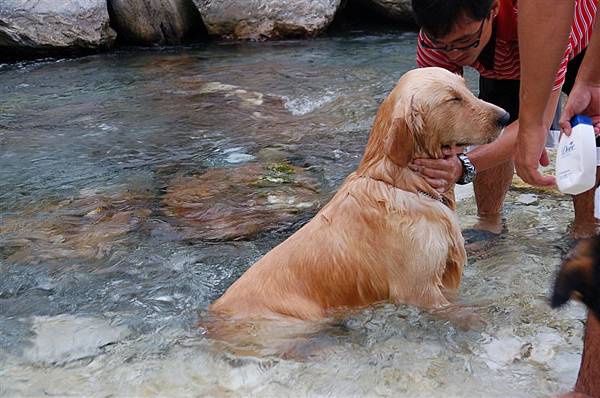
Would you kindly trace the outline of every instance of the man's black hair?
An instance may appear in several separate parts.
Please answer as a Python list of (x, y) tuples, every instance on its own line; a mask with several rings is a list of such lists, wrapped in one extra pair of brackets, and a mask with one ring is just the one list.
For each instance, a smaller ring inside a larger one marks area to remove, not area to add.
[(487, 17), (492, 6), (493, 0), (412, 0), (412, 5), (416, 21), (423, 31), (429, 36), (433, 38), (440, 38), (450, 33), (453, 27), (462, 15), (466, 16), (476, 21), (482, 21)]

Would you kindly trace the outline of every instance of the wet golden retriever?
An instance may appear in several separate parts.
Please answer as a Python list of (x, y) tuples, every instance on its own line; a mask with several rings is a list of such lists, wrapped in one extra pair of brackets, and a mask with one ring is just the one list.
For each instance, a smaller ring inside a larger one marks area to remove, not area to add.
[(234, 320), (267, 320), (286, 319), (321, 320), (334, 310), (365, 306), (380, 301), (412, 304), (426, 308), (439, 308), (449, 304), (447, 293), (458, 289), (466, 256), (459, 224), (454, 209), (453, 192), (442, 196), (421, 177), (406, 166), (414, 158), (441, 158), (443, 146), (489, 143), (496, 138), (508, 116), (503, 109), (478, 99), (468, 90), (462, 78), (441, 68), (422, 68), (406, 73), (381, 105), (373, 125), (363, 158), (356, 171), (349, 175), (334, 197), (312, 220), (250, 267), (209, 309), (214, 315)]

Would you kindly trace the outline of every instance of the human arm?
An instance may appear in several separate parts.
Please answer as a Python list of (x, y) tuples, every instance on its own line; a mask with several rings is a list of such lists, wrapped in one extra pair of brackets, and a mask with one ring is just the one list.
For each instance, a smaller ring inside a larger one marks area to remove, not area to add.
[(567, 46), (573, 18), (574, 6), (574, 0), (553, 1), (551, 5), (547, 0), (521, 0), (519, 4), (519, 14), (518, 23), (521, 75), (520, 98), (520, 116), (515, 159), (515, 167), (518, 174), (525, 181), (534, 185), (545, 186), (554, 184), (554, 178), (549, 176), (542, 176), (538, 170), (540, 159), (543, 154), (547, 128), (544, 109), (546, 109), (556, 76)]
[(560, 121), (561, 128), (566, 134), (570, 134), (571, 129), (570, 120), (575, 114), (585, 114), (591, 117), (594, 123), (596, 135), (600, 134), (600, 18), (596, 16), (592, 36), (586, 54), (580, 68), (574, 85), (564, 109)]

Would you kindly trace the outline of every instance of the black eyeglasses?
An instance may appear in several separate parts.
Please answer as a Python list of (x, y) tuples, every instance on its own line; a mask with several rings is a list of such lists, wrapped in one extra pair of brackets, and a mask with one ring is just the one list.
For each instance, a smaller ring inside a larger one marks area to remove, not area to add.
[(440, 51), (449, 52), (454, 50), (463, 51), (479, 46), (484, 25), (485, 21), (488, 19), (489, 15), (484, 19), (483, 19), (479, 28), (477, 32), (477, 39), (471, 43), (467, 45), (459, 46), (448, 45), (444, 46), (434, 46), (427, 44), (421, 37), (420, 43), (423, 48)]

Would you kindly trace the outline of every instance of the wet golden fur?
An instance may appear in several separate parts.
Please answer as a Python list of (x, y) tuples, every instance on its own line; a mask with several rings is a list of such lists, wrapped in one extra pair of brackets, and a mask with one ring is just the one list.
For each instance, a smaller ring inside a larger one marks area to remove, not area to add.
[(355, 172), (349, 175), (332, 200), (308, 223), (268, 253), (243, 274), (209, 309), (214, 315), (231, 319), (287, 319), (320, 320), (332, 311), (352, 307), (359, 307), (386, 300), (429, 308), (443, 307), (449, 304), (447, 293), (458, 290), (466, 257), (460, 229), (454, 210), (453, 192), (445, 193), (446, 205), (437, 199), (440, 195), (422, 178), (405, 166), (415, 157), (440, 158), (445, 145), (491, 142), (499, 133), (498, 121), (505, 113), (502, 109), (478, 99), (467, 89), (462, 78), (441, 68), (423, 68), (406, 73), (381, 105), (374, 122), (362, 161)]

